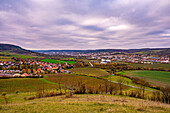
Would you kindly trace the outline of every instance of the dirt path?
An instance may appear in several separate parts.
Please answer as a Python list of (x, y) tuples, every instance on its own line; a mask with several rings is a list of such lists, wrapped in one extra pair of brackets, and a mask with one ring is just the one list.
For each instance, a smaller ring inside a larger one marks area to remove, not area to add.
[[(141, 89), (142, 88), (138, 87), (135, 86), (122, 83), (122, 85), (129, 86), (129, 87)], [(109, 80), (108, 81), (119, 84), (118, 82)], [(146, 89), (145, 90), (149, 91), (153, 91), (155, 90)]]

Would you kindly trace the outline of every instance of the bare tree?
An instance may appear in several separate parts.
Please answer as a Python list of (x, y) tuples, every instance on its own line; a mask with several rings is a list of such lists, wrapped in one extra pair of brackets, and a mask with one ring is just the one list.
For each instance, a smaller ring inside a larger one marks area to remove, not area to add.
[(139, 85), (140, 83), (140, 88), (142, 92), (142, 98), (144, 98), (145, 94), (145, 90), (146, 86), (149, 86), (149, 82), (147, 82), (147, 80), (143, 78), (142, 80), (141, 77), (138, 81)]
[(111, 83), (109, 89), (110, 94), (113, 94), (113, 91), (115, 88)]
[(108, 80), (105, 80), (104, 85), (105, 83), (105, 92), (107, 95), (108, 89)]
[(120, 95), (122, 95), (123, 82), (124, 84), (126, 82), (124, 78), (125, 77), (118, 77), (117, 79), (118, 85), (119, 83)]
[(64, 81), (64, 87), (65, 93), (66, 95), (67, 85), (67, 77)]
[(61, 88), (62, 90), (61, 85), (62, 75), (58, 75), (58, 83), (60, 91), (60, 94), (62, 94), (62, 91)]
[(170, 103), (170, 86), (165, 86), (167, 87), (163, 87), (161, 88), (162, 94), (162, 98), (164, 103)]

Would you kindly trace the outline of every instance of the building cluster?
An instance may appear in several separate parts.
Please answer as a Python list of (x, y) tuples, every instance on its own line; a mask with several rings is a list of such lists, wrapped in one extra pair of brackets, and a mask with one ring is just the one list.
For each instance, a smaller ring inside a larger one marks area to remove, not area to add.
[(13, 62), (11, 61), (0, 61), (0, 75), (1, 79), (3, 77), (43, 77), (44, 74), (47, 73), (45, 74), (62, 73), (72, 73), (66, 69), (68, 69), (73, 67), (74, 66), (67, 63), (65, 64), (57, 64), (44, 62), (38, 61), (27, 59), (23, 61), (20, 61), (22, 60)]

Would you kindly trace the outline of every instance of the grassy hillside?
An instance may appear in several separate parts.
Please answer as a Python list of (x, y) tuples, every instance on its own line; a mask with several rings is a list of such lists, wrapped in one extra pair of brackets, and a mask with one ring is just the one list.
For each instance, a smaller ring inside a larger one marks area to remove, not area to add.
[(31, 94), (22, 93), (17, 95), (15, 94), (7, 95), (12, 98), (9, 99), (11, 100), (9, 104), (4, 104), (0, 97), (0, 112), (5, 113), (10, 113), (21, 112), (28, 113), (26, 112), (33, 113), (40, 113), (38, 112), (45, 113), (88, 113), (119, 113), (136, 113), (140, 112), (151, 113), (169, 113), (170, 111), (170, 106), (166, 104), (139, 99), (127, 97), (118, 96), (106, 95), (98, 95), (94, 94), (92, 95), (88, 94), (84, 95), (74, 95), (70, 98), (66, 98), (65, 95), (61, 96), (52, 97), (36, 99), (34, 100), (25, 101), (23, 98), (30, 95)]
[(84, 74), (90, 76), (95, 76), (97, 77), (102, 76), (106, 76), (110, 74), (104, 70), (97, 68), (75, 68), (73, 69), (72, 69), (69, 71), (81, 74)]
[(122, 74), (132, 76), (140, 77), (144, 78), (152, 83), (153, 83), (161, 85), (170, 85), (170, 72), (156, 71), (143, 71), (139, 70), (141, 71), (127, 71), (119, 73)]

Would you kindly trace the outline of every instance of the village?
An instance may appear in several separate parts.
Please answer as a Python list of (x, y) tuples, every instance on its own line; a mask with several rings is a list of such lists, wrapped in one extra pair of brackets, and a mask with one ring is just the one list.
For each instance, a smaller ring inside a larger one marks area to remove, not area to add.
[(149, 56), (145, 55), (100, 55), (102, 56), (96, 55), (98, 56), (92, 56), (88, 58), (91, 59), (97, 59), (101, 62), (99, 63), (105, 64), (113, 62), (119, 62), (132, 63), (147, 64), (162, 63), (170, 63), (170, 61), (169, 57), (164, 56), (160, 57)]
[(39, 61), (28, 59), (23, 60), (23, 59), (21, 60), (16, 60), (15, 62), (9, 61), (0, 61), (0, 78), (12, 78), (10, 77), (19, 78), (17, 77), (23, 78), (27, 77), (32, 78), (41, 78), (45, 75), (43, 74), (48, 74), (65, 73), (72, 73), (69, 71), (65, 69), (69, 69), (73, 67), (74, 66), (67, 63), (63, 64), (48, 63), (46, 62)]

